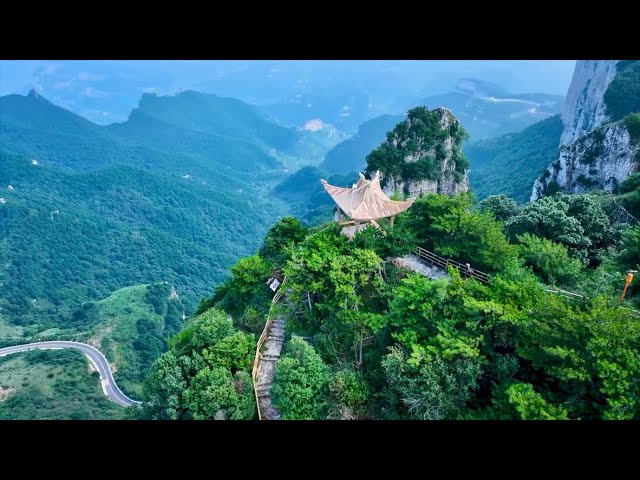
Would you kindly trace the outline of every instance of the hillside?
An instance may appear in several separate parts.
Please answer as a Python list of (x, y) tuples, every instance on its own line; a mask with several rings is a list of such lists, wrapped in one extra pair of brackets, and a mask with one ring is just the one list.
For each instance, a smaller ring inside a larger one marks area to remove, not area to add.
[(0, 357), (0, 420), (86, 420), (119, 419), (124, 416), (124, 409), (107, 399), (101, 389), (98, 371), (93, 371), (89, 361), (81, 352), (70, 350), (42, 350)]
[[(250, 368), (255, 336), (265, 316), (275, 321), (265, 337), (283, 348), (274, 359), (268, 346), (259, 367), (273, 369), (273, 381), (256, 394), (262, 399), (268, 394), (277, 417), (289, 420), (353, 419), (420, 420), (640, 420), (640, 384), (631, 380), (640, 376), (640, 331), (637, 314), (639, 288), (630, 289), (622, 306), (619, 297), (625, 269), (640, 262), (640, 227), (613, 223), (596, 195), (557, 195), (517, 208), (505, 209), (502, 196), (476, 209), (471, 195), (464, 193), (451, 196), (428, 194), (420, 198), (390, 226), (386, 221), (357, 233), (351, 242), (331, 222), (308, 230), (294, 218), (285, 218), (271, 227), (259, 252), (236, 263), (230, 279), (218, 288), (155, 364), (145, 384), (145, 404), (137, 414), (144, 419), (256, 419), (256, 401), (250, 402)], [(415, 244), (489, 274), (486, 282), (463, 276), (453, 266), (433, 279), (400, 266), (393, 260), (410, 252)], [(280, 290), (288, 299), (274, 308), (266, 281), (275, 274), (287, 277), (286, 288)], [(557, 289), (569, 289), (584, 297), (559, 296)]]
[(529, 200), (531, 186), (535, 180), (553, 159), (557, 156), (560, 137), (563, 127), (559, 114), (528, 127), (521, 132), (509, 134), (499, 137), (468, 144), (465, 148), (465, 153), (471, 165), (469, 176), (471, 189), (480, 200), (490, 195), (506, 194), (522, 204)]
[(11, 319), (14, 324), (37, 324), (41, 326), (64, 326), (73, 311), (84, 301), (99, 299), (120, 288), (141, 283), (168, 281), (183, 295), (187, 309), (192, 308), (201, 296), (226, 277), (226, 269), (238, 257), (249, 253), (258, 246), (258, 238), (279, 212), (274, 206), (262, 204), (259, 199), (249, 199), (240, 192), (226, 191), (185, 178), (159, 174), (126, 166), (115, 166), (90, 173), (72, 173), (43, 165), (32, 165), (27, 158), (0, 153), (0, 185), (12, 185), (13, 189), (3, 194), (7, 201), (0, 206), (0, 231), (4, 247), (0, 253), (3, 268), (0, 272), (0, 316)]
[(276, 124), (268, 120), (262, 112), (255, 107), (236, 99), (219, 97), (212, 94), (208, 94), (187, 90), (175, 95), (163, 96), (152, 94), (143, 94), (138, 109), (132, 111), (132, 115), (143, 114), (172, 125), (189, 130), (261, 143), (280, 150), (285, 150), (296, 142), (299, 136), (295, 128), (287, 128)]
[(119, 387), (131, 398), (142, 398), (141, 385), (154, 361), (167, 349), (167, 339), (179, 332), (183, 325), (184, 308), (174, 288), (166, 282), (122, 288), (113, 293), (106, 298), (95, 302), (86, 302), (72, 315), (70, 326), (76, 330), (88, 332), (81, 335), (78, 339), (94, 346), (102, 352), (115, 370), (114, 377)]
[(127, 122), (101, 127), (53, 104), (34, 92), (27, 96), (11, 95), (0, 98), (0, 208), (2, 247), (0, 257), (0, 330), (8, 336), (29, 336), (52, 327), (65, 327), (74, 311), (84, 302), (98, 300), (123, 287), (166, 280), (177, 287), (188, 313), (203, 295), (227, 276), (227, 267), (256, 248), (268, 225), (287, 211), (287, 206), (264, 195), (285, 173), (284, 158), (304, 164), (306, 153), (326, 151), (340, 138), (327, 132), (313, 141), (308, 133), (275, 125), (255, 108), (234, 100), (189, 92), (169, 97), (144, 97)]

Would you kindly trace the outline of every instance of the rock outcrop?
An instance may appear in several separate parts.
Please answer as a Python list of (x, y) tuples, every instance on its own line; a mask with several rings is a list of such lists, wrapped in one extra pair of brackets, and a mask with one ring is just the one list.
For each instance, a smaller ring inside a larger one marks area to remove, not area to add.
[(393, 131), (387, 134), (387, 140), (376, 150), (367, 157), (367, 171), (381, 170), (383, 191), (389, 196), (396, 192), (401, 192), (408, 198), (415, 198), (421, 194), (432, 193), (451, 195), (468, 190), (467, 162), (462, 153), (461, 145), (466, 133), (460, 124), (450, 111), (444, 108), (437, 108), (431, 111), (421, 106), (409, 111), (407, 119), (396, 126)]
[(531, 198), (532, 202), (545, 195), (554, 193), (559, 190), (571, 193), (584, 193), (594, 189), (602, 189), (609, 192), (613, 190), (628, 176), (638, 170), (638, 163), (637, 158), (639, 147), (633, 144), (624, 122), (615, 122), (596, 129), (569, 145), (561, 146), (559, 158), (551, 164), (543, 176), (535, 182)]
[(616, 76), (618, 60), (587, 60), (577, 62), (562, 118), (564, 127), (561, 138), (559, 156), (534, 184), (530, 200), (534, 201), (543, 196), (560, 191), (567, 193), (583, 193), (597, 189), (612, 191), (626, 178), (637, 170), (640, 158), (638, 142), (632, 140), (627, 124), (624, 119), (613, 123), (607, 113), (605, 94), (609, 86)]
[(604, 94), (616, 74), (617, 60), (583, 60), (577, 61), (562, 115), (564, 127), (560, 142), (561, 145), (566, 145), (575, 141), (585, 134), (589, 133), (599, 126), (608, 122), (604, 100)]

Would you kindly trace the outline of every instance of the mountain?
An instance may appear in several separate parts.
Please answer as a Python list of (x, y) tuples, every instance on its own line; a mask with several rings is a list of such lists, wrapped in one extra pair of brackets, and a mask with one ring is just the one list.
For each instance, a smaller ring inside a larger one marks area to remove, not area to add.
[(233, 98), (225, 98), (214, 95), (187, 90), (174, 95), (160, 96), (153, 94), (143, 94), (138, 107), (133, 113), (141, 113), (169, 124), (189, 130), (260, 143), (284, 151), (298, 140), (298, 132), (293, 128), (286, 128), (268, 120), (262, 112), (255, 107)]
[(555, 192), (580, 193), (598, 189), (614, 192), (624, 180), (640, 168), (640, 134), (637, 129), (640, 124), (640, 60), (582, 60), (577, 62), (562, 118), (564, 127), (560, 142), (560, 154), (536, 181), (531, 194), (531, 201)]
[(360, 125), (356, 134), (340, 143), (331, 149), (326, 155), (324, 161), (320, 164), (319, 168), (327, 172), (338, 174), (343, 174), (363, 169), (366, 164), (366, 156), (375, 148), (384, 141), (387, 132), (391, 131), (395, 125), (404, 119), (404, 116), (383, 115), (367, 121)]
[(389, 196), (397, 191), (412, 198), (424, 193), (440, 193), (449, 195), (468, 190), (467, 170), (469, 165), (462, 152), (462, 143), (468, 135), (459, 122), (447, 109), (439, 108), (431, 111), (424, 107), (417, 107), (408, 111), (406, 120), (397, 124), (387, 135), (387, 139), (376, 149), (367, 156), (367, 172), (372, 174), (378, 170), (382, 173), (382, 188)]
[[(31, 92), (28, 96), (11, 95), (0, 98), (0, 331), (31, 335), (48, 328), (65, 327), (83, 302), (100, 300), (118, 289), (134, 285), (166, 281), (176, 287), (188, 314), (202, 297), (227, 276), (227, 268), (238, 258), (256, 249), (268, 225), (287, 211), (286, 203), (264, 196), (285, 174), (284, 154), (304, 164), (306, 133), (275, 124), (255, 108), (237, 101), (189, 92), (170, 97), (145, 96), (126, 122), (107, 126), (96, 125)], [(315, 153), (331, 146), (330, 141), (313, 143)]]
[(530, 186), (551, 161), (557, 157), (558, 151), (558, 145), (563, 128), (560, 115), (556, 115), (528, 127), (523, 131), (468, 144), (463, 148), (471, 166), (469, 174), (470, 187), (479, 200), (491, 195), (504, 194), (521, 203), (526, 203), (530, 195)]
[[(460, 125), (448, 110), (440, 109), (430, 111), (421, 106), (409, 111), (407, 117), (383, 116), (362, 125), (357, 135), (343, 142), (330, 151), (322, 164), (317, 168), (309, 166), (301, 169), (281, 182), (273, 190), (273, 195), (288, 203), (292, 208), (291, 212), (307, 223), (313, 224), (330, 219), (333, 202), (320, 183), (322, 177), (332, 185), (348, 187), (358, 180), (358, 172), (364, 168), (370, 175), (379, 169), (383, 173), (382, 182), (383, 187), (389, 196), (396, 190), (408, 195), (417, 195), (422, 192), (437, 192), (450, 194), (467, 189), (466, 160), (462, 154), (461, 145), (465, 134)], [(358, 160), (364, 153), (366, 166)], [(385, 128), (389, 128), (388, 132), (380, 133)]]
[(499, 136), (508, 133), (520, 131), (533, 124), (560, 113), (564, 100), (563, 96), (538, 93), (519, 94), (511, 93), (496, 85), (476, 79), (465, 78), (459, 81), (457, 85), (457, 91), (430, 96), (413, 103), (423, 105), (431, 109), (441, 107), (448, 108), (464, 126), (470, 136), (470, 141), (474, 142), (480, 140)]

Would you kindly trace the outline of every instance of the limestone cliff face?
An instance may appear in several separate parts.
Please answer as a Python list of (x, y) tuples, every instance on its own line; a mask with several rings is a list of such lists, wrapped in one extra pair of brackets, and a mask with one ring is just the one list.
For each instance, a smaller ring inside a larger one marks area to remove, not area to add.
[(461, 192), (468, 192), (468, 178), (466, 173), (461, 181), (457, 181), (449, 176), (443, 170), (443, 176), (436, 180), (414, 180), (406, 181), (392, 177), (387, 182), (382, 190), (389, 196), (398, 191), (404, 192), (406, 198), (417, 198), (420, 194), (435, 193), (442, 194), (451, 196)]
[(381, 170), (382, 176), (382, 187), (387, 195), (402, 191), (407, 198), (413, 198), (425, 193), (435, 193), (451, 195), (468, 190), (467, 162), (462, 153), (461, 144), (466, 134), (460, 124), (448, 109), (438, 108), (430, 111), (424, 107), (418, 107), (409, 111), (407, 119), (399, 124), (387, 136), (387, 140), (376, 150), (367, 157), (368, 166), (367, 171)]
[(624, 120), (612, 123), (606, 112), (605, 93), (617, 74), (617, 60), (589, 60), (577, 62), (562, 118), (564, 125), (558, 157), (534, 184), (530, 200), (534, 201), (543, 196), (560, 191), (567, 193), (582, 193), (597, 189), (612, 191), (629, 175), (638, 170), (638, 147), (631, 139), (627, 125)]
[(558, 159), (551, 164), (543, 176), (534, 183), (531, 201), (559, 190), (571, 193), (584, 193), (594, 189), (602, 189), (606, 191), (612, 191), (627, 177), (638, 170), (637, 154), (640, 148), (631, 142), (629, 131), (623, 122), (616, 122), (598, 128), (568, 145), (561, 147)]
[(616, 74), (617, 60), (579, 60), (576, 64), (570, 87), (567, 95), (562, 117), (564, 128), (560, 143), (562, 145), (570, 144), (585, 134), (590, 132), (599, 126), (608, 122), (604, 100), (604, 94)]

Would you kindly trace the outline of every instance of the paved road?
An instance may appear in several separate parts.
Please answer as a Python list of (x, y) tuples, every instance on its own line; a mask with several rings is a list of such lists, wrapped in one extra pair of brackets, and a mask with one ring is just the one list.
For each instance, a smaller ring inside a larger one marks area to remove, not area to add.
[(78, 350), (85, 354), (100, 374), (102, 389), (109, 399), (118, 404), (126, 407), (142, 403), (134, 400), (126, 396), (118, 387), (113, 377), (107, 361), (103, 354), (91, 345), (69, 341), (46, 341), (13, 346), (0, 349), (0, 356), (37, 349), (59, 349), (70, 348)]

